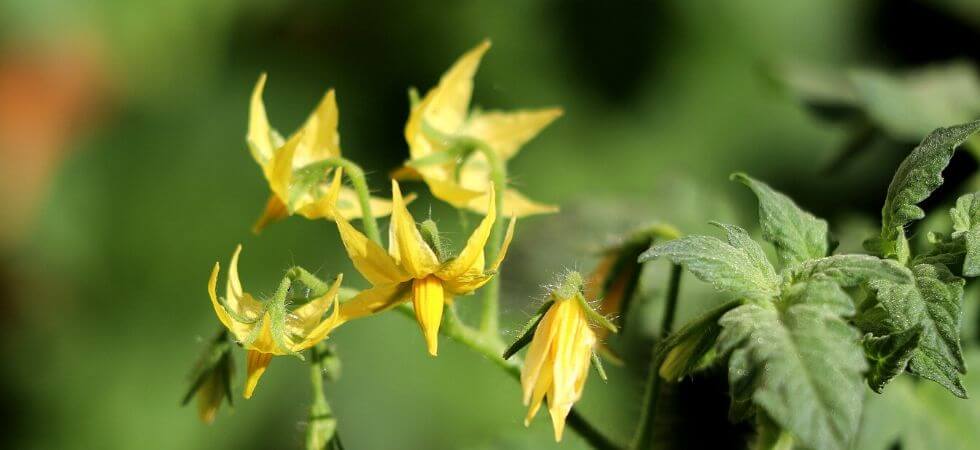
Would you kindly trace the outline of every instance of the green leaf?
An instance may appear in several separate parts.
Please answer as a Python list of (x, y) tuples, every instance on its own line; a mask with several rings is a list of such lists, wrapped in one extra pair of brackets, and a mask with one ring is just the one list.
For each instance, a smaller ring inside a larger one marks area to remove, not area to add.
[(913, 281), (912, 273), (905, 267), (892, 260), (883, 259), (868, 255), (852, 254), (844, 254), (810, 260), (798, 266), (784, 272), (783, 276), (789, 278), (788, 282), (792, 282), (819, 277), (829, 278), (842, 287), (854, 287), (868, 282), (872, 280), (887, 280), (891, 282), (908, 284)]
[(870, 367), (867, 377), (869, 386), (876, 392), (881, 393), (885, 385), (895, 377), (904, 372), (909, 361), (913, 356), (920, 342), (923, 330), (921, 324), (904, 331), (881, 337), (875, 337), (869, 333), (864, 339), (864, 348)]
[(741, 173), (735, 173), (730, 178), (749, 187), (757, 196), (759, 203), (759, 218), (764, 238), (775, 246), (778, 255), (784, 266), (798, 264), (809, 259), (824, 257), (828, 252), (828, 223), (801, 209), (787, 196), (774, 190), (765, 184)]
[(782, 428), (791, 433), (805, 448), (842, 449), (848, 448), (857, 431), (862, 404), (864, 385), (862, 373), (866, 368), (866, 363), (855, 331), (817, 296), (783, 304), (745, 304), (726, 313), (720, 321), (723, 330), (718, 339), (719, 354), (729, 354), (729, 377), (735, 414), (745, 414), (748, 401), (760, 408)]
[[(980, 120), (964, 124), (935, 130), (920, 143), (899, 166), (888, 188), (885, 204), (882, 209), (882, 221), (881, 238), (887, 252), (888, 244), (894, 244), (904, 237), (904, 227), (913, 221), (923, 218), (926, 213), (916, 205), (928, 197), (930, 193), (941, 185), (943, 181), (941, 173), (949, 163), (955, 149), (974, 133), (980, 130)], [(891, 256), (887, 253), (882, 256)]]
[(680, 238), (653, 246), (640, 256), (639, 261), (643, 262), (662, 257), (666, 257), (674, 263), (682, 265), (701, 280), (710, 283), (717, 290), (734, 296), (755, 299), (769, 299), (779, 294), (779, 279), (760, 246), (753, 241), (743, 229), (732, 225), (714, 224), (728, 231), (728, 243), (714, 237), (693, 235)]
[(980, 276), (980, 196), (972, 193), (961, 196), (958, 200), (955, 207), (950, 210), (954, 231), (952, 235), (953, 239), (963, 239), (965, 250), (962, 272), (964, 276), (973, 277)]
[(959, 339), (964, 280), (953, 275), (945, 266), (938, 264), (917, 264), (912, 270), (915, 277), (915, 284), (899, 284), (884, 280), (875, 280), (868, 284), (876, 293), (867, 299), (855, 321), (861, 329), (876, 336), (885, 336), (907, 330), (921, 323), (923, 329), (920, 341), (909, 363), (909, 372), (936, 382), (950, 390), (953, 394), (965, 398), (966, 393), (958, 376), (966, 371)]

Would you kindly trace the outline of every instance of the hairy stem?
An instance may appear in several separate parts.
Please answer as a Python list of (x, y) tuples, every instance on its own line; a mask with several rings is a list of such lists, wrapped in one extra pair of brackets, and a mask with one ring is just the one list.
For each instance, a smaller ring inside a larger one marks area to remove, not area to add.
[(343, 169), (357, 195), (362, 213), (362, 218), (365, 235), (370, 239), (381, 245), (381, 240), (379, 231), (376, 220), (372, 212), (370, 204), (370, 192), (366, 181), (366, 177), (362, 168), (357, 164), (347, 159), (340, 157), (334, 157), (323, 161), (327, 166), (339, 167)]
[(324, 393), (323, 370), (322, 359), (327, 351), (325, 343), (321, 342), (311, 348), (310, 380), (312, 389), (312, 401), (306, 434), (306, 450), (323, 450), (335, 435), (337, 423)]
[[(658, 373), (661, 360), (652, 354), (650, 361), (639, 423), (630, 446), (631, 450), (642, 450), (651, 448), (653, 438), (657, 405), (661, 388), (661, 378)], [(659, 338), (664, 339), (672, 331), (682, 271), (680, 265), (673, 264), (671, 268), (664, 312)]]
[[(482, 153), (486, 158), (491, 170), (490, 177), (495, 189), (495, 212), (497, 217), (485, 250), (486, 261), (495, 261), (503, 243), (506, 221), (503, 216), (504, 206), (504, 194), (507, 188), (507, 173), (506, 166), (495, 150), (481, 140), (468, 138), (459, 138), (459, 144), (469, 146), (475, 151)], [(483, 301), (483, 307), (480, 319), (480, 331), (488, 335), (497, 335), (499, 328), (499, 308), (500, 276), (499, 272), (482, 288)]]

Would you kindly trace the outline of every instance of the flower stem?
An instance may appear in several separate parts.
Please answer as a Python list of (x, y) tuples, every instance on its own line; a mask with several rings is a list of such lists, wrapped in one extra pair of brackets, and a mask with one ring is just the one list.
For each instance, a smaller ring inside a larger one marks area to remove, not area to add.
[(354, 162), (342, 157), (334, 157), (323, 161), (328, 166), (338, 167), (342, 168), (357, 194), (362, 213), (362, 218), (365, 234), (371, 240), (381, 245), (381, 240), (379, 231), (376, 220), (372, 212), (370, 204), (370, 192), (366, 181), (366, 177), (362, 168)]
[(310, 369), (310, 378), (312, 390), (313, 401), (311, 405), (306, 434), (306, 450), (324, 450), (330, 441), (335, 437), (337, 422), (325, 397), (323, 379), (324, 375), (323, 370), (322, 359), (327, 351), (325, 343), (321, 342), (311, 348)]
[[(644, 396), (639, 423), (630, 446), (630, 450), (642, 450), (651, 448), (653, 439), (656, 411), (661, 388), (661, 378), (658, 373), (659, 366), (661, 362), (654, 353), (651, 357), (646, 380)], [(672, 329), (674, 320), (682, 270), (680, 265), (672, 264), (671, 268), (664, 313), (659, 337), (662, 339), (669, 335)]]
[[(487, 261), (495, 261), (503, 243), (506, 221), (503, 216), (504, 206), (504, 194), (507, 188), (507, 171), (506, 166), (495, 150), (481, 140), (469, 138), (459, 138), (460, 144), (471, 146), (474, 150), (483, 154), (487, 160), (491, 170), (490, 176), (494, 186), (495, 194), (495, 212), (497, 217), (485, 250), (485, 257)], [(483, 288), (483, 307), (480, 319), (480, 331), (486, 334), (496, 336), (499, 329), (499, 307), (500, 275), (499, 271)]]

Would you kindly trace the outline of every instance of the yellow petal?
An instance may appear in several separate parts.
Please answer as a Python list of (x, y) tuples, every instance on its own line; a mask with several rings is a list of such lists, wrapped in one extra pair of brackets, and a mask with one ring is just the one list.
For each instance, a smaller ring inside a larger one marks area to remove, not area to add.
[(534, 137), (545, 127), (562, 115), (563, 111), (559, 107), (546, 109), (506, 112), (499, 111), (475, 113), (470, 116), (460, 133), (482, 140), (487, 144), (504, 160), (512, 158), (523, 145)]
[(476, 199), (483, 198), (485, 191), (468, 189), (453, 181), (447, 181), (437, 176), (431, 175), (432, 172), (425, 171), (422, 175), (425, 182), (434, 196), (439, 199), (457, 208), (463, 208)]
[(439, 262), (435, 254), (422, 237), (416, 226), (415, 220), (407, 210), (398, 185), (397, 181), (392, 180), (393, 197), (390, 230), (394, 238), (390, 243), (389, 252), (398, 264), (403, 268), (414, 278), (423, 278), (427, 275), (431, 274), (438, 268)]
[(258, 317), (259, 312), (262, 308), (261, 304), (250, 295), (244, 292), (242, 286), (239, 276), (238, 267), (238, 261), (243, 247), (239, 244), (233, 254), (229, 267), (229, 271), (226, 286), (225, 304), (237, 315), (250, 319), (254, 319)]
[(247, 376), (244, 391), (244, 398), (248, 399), (251, 398), (260, 378), (264, 373), (270, 362), (273, 355), (267, 353), (263, 353), (253, 350), (249, 350), (247, 354)]
[(513, 238), (517, 217), (511, 217), (503, 242), (495, 260), (490, 266), (490, 270), (496, 271), (506, 256), (508, 250)]
[(249, 350), (255, 350), (263, 353), (267, 353), (273, 355), (285, 355), (289, 353), (287, 349), (284, 348), (277, 342), (272, 333), (272, 319), (269, 313), (264, 313), (258, 325), (260, 327), (257, 331), (252, 327), (251, 333), (258, 333), (251, 342), (243, 346)]
[(461, 275), (471, 268), (478, 259), (482, 260), (482, 256), (484, 252), (484, 248), (492, 230), (496, 217), (495, 198), (493, 186), (491, 186), (488, 197), (489, 201), (487, 208), (488, 213), (473, 232), (467, 242), (465, 246), (457, 257), (448, 263), (439, 271), (438, 276), (445, 280), (451, 280)]
[(308, 219), (315, 219), (323, 217), (332, 218), (335, 214), (338, 201), (343, 189), (342, 184), (342, 179), (343, 171), (341, 167), (334, 170), (332, 181), (317, 199), (311, 201), (296, 211)]
[[(559, 208), (554, 205), (543, 204), (529, 199), (515, 189), (507, 189), (504, 194), (503, 211), (503, 217), (515, 217), (522, 218), (532, 215), (553, 213), (558, 212)], [(482, 214), (486, 214), (487, 199), (484, 197), (480, 197), (468, 202), (467, 207), (471, 210)]]
[(338, 292), (343, 279), (343, 275), (339, 274), (326, 293), (319, 297), (310, 301), (296, 309), (290, 315), (287, 324), (290, 333), (305, 337), (317, 326), (324, 313), (333, 305), (337, 302)]
[(230, 316), (218, 300), (216, 293), (216, 289), (217, 279), (220, 267), (220, 263), (216, 262), (211, 273), (208, 284), (208, 292), (216, 315), (222, 324), (231, 331), (235, 332), (235, 325)]
[(415, 315), (426, 342), (429, 354), (436, 357), (438, 349), (438, 334), (441, 322), (445, 301), (444, 292), (442, 282), (439, 278), (430, 275), (422, 279), (414, 279), (413, 284), (413, 303)]
[(411, 277), (398, 267), (394, 259), (382, 248), (353, 227), (343, 216), (338, 214), (335, 218), (342, 241), (349, 256), (355, 267), (364, 277), (374, 285), (397, 283), (406, 280)]
[(262, 214), (262, 215), (255, 223), (252, 228), (253, 233), (258, 234), (268, 225), (274, 222), (282, 219), (288, 216), (288, 212), (285, 205), (276, 194), (272, 194), (267, 202), (265, 209)]
[[(362, 218), (363, 212), (356, 191), (350, 188), (342, 187), (339, 194), (335, 207), (337, 212), (350, 220)], [(372, 215), (377, 218), (385, 217), (391, 214), (392, 205), (389, 200), (376, 197), (371, 197), (369, 201), (371, 209)], [(407, 204), (417, 197), (415, 194), (410, 194), (404, 197)]]
[(292, 167), (297, 168), (332, 157), (341, 156), (340, 139), (338, 131), (339, 113), (334, 90), (330, 89), (325, 95), (297, 133), (303, 135)]
[(290, 193), (289, 189), (292, 176), (293, 164), (293, 159), (298, 146), (303, 134), (298, 133), (277, 150), (269, 164), (265, 169), (265, 175), (271, 189), (287, 207), (288, 212), (290, 205)]
[(266, 111), (262, 100), (262, 96), (267, 76), (263, 72), (260, 76), (253, 90), (250, 103), (249, 122), (248, 130), (246, 138), (249, 149), (254, 159), (264, 168), (272, 158), (276, 147), (272, 135), (272, 131), (268, 121)]
[(304, 340), (295, 345), (292, 350), (298, 352), (311, 347), (326, 338), (331, 331), (346, 321), (341, 313), (341, 309), (338, 296), (335, 293), (332, 297), (333, 301), (333, 311), (331, 315), (312, 328)]
[(204, 423), (209, 424), (213, 423), (224, 396), (223, 382), (220, 375), (216, 374), (211, 374), (203, 383), (196, 394), (197, 406), (199, 419)]
[(412, 180), (416, 181), (422, 179), (422, 176), (417, 169), (409, 166), (401, 166), (390, 173), (390, 178), (398, 180)]
[(424, 117), (431, 125), (444, 132), (453, 133), (463, 124), (468, 111), (473, 88), (473, 77), (483, 55), (490, 47), (490, 40), (485, 40), (458, 59), (453, 65), (442, 77), (438, 85), (431, 93), (431, 101), (427, 106)]
[(552, 345), (556, 332), (556, 318), (566, 302), (559, 302), (552, 305), (542, 318), (532, 338), (521, 374), (521, 382), (525, 405), (530, 402), (539, 378), (545, 369), (545, 363), (551, 352)]
[(342, 320), (346, 321), (366, 316), (387, 310), (406, 300), (410, 293), (408, 283), (393, 283), (389, 284), (376, 285), (370, 289), (364, 290), (348, 301), (342, 304), (340, 309)]

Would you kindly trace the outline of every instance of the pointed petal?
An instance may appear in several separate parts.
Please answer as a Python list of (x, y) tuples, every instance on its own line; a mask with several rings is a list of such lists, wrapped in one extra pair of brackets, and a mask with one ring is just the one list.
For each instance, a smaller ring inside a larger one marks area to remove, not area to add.
[(499, 267), (506, 255), (513, 238), (517, 217), (511, 217), (504, 239), (495, 261), (490, 265), (490, 270), (496, 271)]
[(512, 158), (524, 144), (532, 139), (545, 127), (562, 115), (563, 111), (559, 108), (547, 108), (549, 109), (529, 110), (508, 112), (496, 111), (475, 113), (470, 116), (460, 133), (481, 140), (488, 144), (504, 160)]
[(339, 113), (334, 90), (330, 89), (324, 96), (321, 101), (297, 132), (303, 134), (296, 156), (293, 167), (297, 168), (332, 157), (340, 156), (341, 152), (338, 128)]
[(329, 186), (321, 193), (319, 197), (300, 208), (297, 212), (309, 219), (315, 219), (324, 217), (328, 218), (332, 218), (337, 209), (338, 200), (343, 190), (342, 181), (342, 176), (343, 172), (342, 168), (336, 168), (333, 173), (333, 177)]
[(401, 166), (390, 173), (390, 178), (398, 180), (411, 180), (416, 181), (422, 179), (422, 176), (417, 169), (409, 166)]
[(325, 294), (319, 297), (310, 301), (296, 309), (290, 315), (287, 324), (289, 327), (289, 332), (295, 335), (306, 336), (318, 325), (322, 316), (332, 305), (338, 301), (338, 293), (344, 276), (340, 273)]
[(288, 212), (284, 203), (274, 194), (272, 194), (267, 202), (265, 209), (260, 217), (255, 223), (252, 228), (252, 232), (255, 234), (259, 234), (267, 225), (282, 219), (288, 216)]
[(370, 240), (362, 233), (354, 228), (343, 216), (338, 214), (334, 219), (337, 224), (341, 239), (353, 264), (362, 275), (374, 285), (397, 283), (406, 280), (411, 277), (398, 267), (394, 259), (377, 244)]
[(218, 300), (216, 293), (216, 289), (217, 279), (220, 268), (220, 263), (216, 262), (211, 273), (208, 284), (208, 292), (216, 315), (222, 324), (231, 331), (235, 332), (235, 325), (230, 316)]
[[(447, 181), (432, 175), (427, 171), (422, 174), (424, 182), (427, 184), (430, 190), (435, 197), (457, 208), (463, 208), (472, 202), (485, 196), (484, 192), (465, 188), (459, 184), (451, 181)], [(483, 199), (484, 203), (487, 199)]]
[(272, 131), (268, 121), (266, 111), (263, 103), (262, 96), (267, 77), (264, 72), (260, 76), (252, 92), (250, 103), (249, 122), (246, 140), (251, 153), (254, 159), (264, 168), (272, 158), (276, 147), (272, 135)]
[(440, 278), (429, 276), (422, 279), (416, 279), (413, 283), (413, 303), (415, 315), (426, 342), (429, 354), (436, 357), (438, 349), (438, 334), (442, 318), (445, 301), (443, 286)]
[(415, 220), (406, 209), (397, 181), (392, 180), (393, 199), (392, 204), (391, 228), (395, 239), (389, 250), (397, 262), (414, 278), (423, 278), (437, 270), (439, 263), (437, 257), (422, 237), (416, 226)]
[[(335, 206), (337, 212), (350, 220), (362, 218), (363, 212), (356, 191), (347, 187), (341, 187)], [(387, 216), (391, 214), (392, 205), (390, 201), (379, 197), (371, 197), (369, 203), (370, 203), (371, 211), (375, 218), (379, 218)], [(414, 194), (405, 195), (405, 202), (409, 203), (418, 197)]]
[(345, 320), (341, 313), (341, 309), (339, 301), (339, 297), (335, 294), (333, 297), (333, 311), (331, 315), (312, 328), (304, 340), (298, 343), (294, 346), (293, 351), (299, 352), (309, 348), (326, 338), (332, 330), (344, 323)]
[(453, 133), (462, 125), (468, 111), (473, 88), (473, 78), (484, 53), (490, 48), (490, 42), (485, 40), (459, 58), (453, 65), (442, 77), (437, 87), (431, 92), (432, 96), (424, 114), (425, 120), (429, 121), (431, 125), (445, 132)]
[(271, 189), (287, 207), (288, 212), (290, 209), (290, 183), (292, 178), (293, 162), (294, 156), (300, 141), (302, 137), (302, 133), (298, 133), (277, 150), (269, 164), (265, 168), (265, 175)]
[(244, 391), (244, 398), (248, 399), (252, 396), (260, 378), (264, 373), (270, 362), (273, 355), (267, 353), (263, 353), (253, 350), (249, 350), (247, 354), (247, 376)]
[(546, 312), (534, 333), (521, 374), (521, 382), (525, 404), (529, 403), (539, 379), (545, 369), (545, 363), (550, 354), (556, 332), (556, 318), (566, 302), (557, 302)]
[(488, 213), (473, 232), (467, 242), (465, 246), (457, 257), (449, 262), (441, 269), (437, 275), (444, 280), (451, 280), (461, 275), (470, 269), (478, 259), (482, 259), (484, 248), (492, 230), (496, 216), (494, 188), (491, 186), (488, 197), (489, 201), (487, 208)]
[[(526, 197), (518, 191), (514, 189), (507, 189), (504, 194), (503, 211), (503, 216), (523, 218), (531, 215), (555, 213), (559, 210), (558, 206), (545, 204), (534, 201)], [(471, 210), (482, 214), (486, 214), (487, 199), (483, 197), (472, 200), (468, 203), (467, 207)]]
[(229, 267), (229, 271), (226, 286), (226, 295), (224, 299), (225, 304), (233, 314), (250, 319), (254, 319), (258, 317), (259, 313), (262, 309), (262, 305), (243, 290), (239, 276), (238, 267), (238, 260), (243, 247), (239, 244), (233, 254)]
[(347, 321), (363, 317), (387, 310), (406, 300), (410, 294), (410, 287), (408, 283), (392, 283), (388, 284), (377, 285), (369, 289), (364, 290), (348, 301), (342, 304), (340, 308), (342, 320)]

